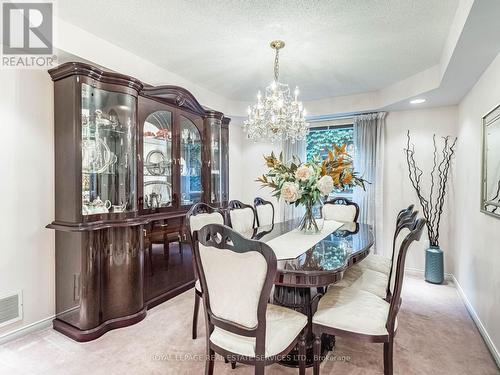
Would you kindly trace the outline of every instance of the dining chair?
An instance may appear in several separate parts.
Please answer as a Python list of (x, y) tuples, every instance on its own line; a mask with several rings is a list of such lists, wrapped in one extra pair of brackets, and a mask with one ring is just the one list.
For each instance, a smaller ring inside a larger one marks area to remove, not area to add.
[(391, 297), (394, 283), (395, 273), (391, 272), (397, 259), (396, 249), (400, 249), (399, 245), (404, 235), (404, 230), (411, 230), (417, 217), (418, 211), (414, 211), (410, 214), (408, 212), (402, 215), (398, 214), (392, 247), (392, 258), (388, 260), (389, 265), (387, 273), (384, 269), (376, 270), (362, 266), (365, 260), (360, 261), (359, 263), (349, 268), (344, 274), (342, 279), (334, 285), (341, 287), (350, 287), (370, 292), (389, 301)]
[(396, 224), (392, 243), (391, 256), (387, 257), (382, 255), (370, 253), (364, 260), (357, 265), (358, 266), (365, 269), (365, 268), (384, 273), (389, 275), (394, 259), (394, 254), (396, 246), (396, 240), (400, 231), (404, 228), (399, 228), (404, 220), (413, 220), (409, 217), (413, 214), (414, 205), (410, 205), (405, 209), (401, 210), (398, 214), (396, 220)]
[(237, 200), (233, 200), (228, 203), (227, 212), (227, 224), (237, 232), (241, 234), (244, 233), (248, 233), (252, 232), (256, 225), (256, 217), (254, 208), (250, 205), (241, 202)]
[(312, 329), (314, 336), (313, 351), (314, 355), (313, 374), (320, 375), (321, 335), (325, 334), (355, 338), (374, 343), (384, 343), (384, 375), (393, 375), (393, 349), (394, 339), (398, 326), (397, 316), (402, 302), (401, 293), (403, 283), (405, 262), (408, 249), (413, 242), (420, 240), (426, 221), (422, 218), (414, 221), (410, 232), (404, 237), (398, 252), (395, 282), (393, 297), (389, 302), (367, 291), (349, 287), (331, 287), (319, 301), (318, 307), (312, 319)]
[(269, 201), (267, 201), (257, 196), (254, 200), (254, 208), (256, 213), (257, 225), (259, 227), (268, 226), (272, 226), (274, 223), (274, 219), (275, 213), (273, 204)]
[[(200, 229), (207, 224), (224, 224), (224, 216), (223, 211), (217, 208), (201, 202), (193, 205), (186, 215), (186, 225), (190, 234), (191, 248), (194, 249), (193, 232)], [(197, 339), (197, 326), (200, 302), (203, 295), (199, 278), (197, 278), (195, 285), (195, 299), (193, 315), (192, 330), (192, 339)], [(196, 266), (195, 271), (196, 273)]]
[(194, 241), (194, 255), (202, 288), (206, 322), (206, 363), (205, 374), (209, 375), (213, 374), (215, 352), (232, 361), (254, 365), (256, 375), (264, 375), (266, 366), (280, 360), (297, 345), (299, 350), (299, 375), (305, 375), (305, 342), (304, 329), (308, 322), (306, 316), (294, 310), (267, 303), (276, 274), (277, 260), (274, 251), (266, 244), (258, 241), (247, 239), (227, 226), (210, 224), (193, 233)]
[(144, 247), (147, 253), (147, 258), (149, 262), (150, 274), (152, 276), (154, 275), (153, 256), (153, 244), (159, 244), (163, 246), (163, 252), (164, 256), (165, 268), (168, 270), (170, 259), (170, 243), (178, 243), (178, 251), (182, 258), (183, 254), (183, 250), (181, 238), (181, 234), (178, 232), (169, 233), (161, 232), (159, 233), (148, 233), (144, 240)]
[(333, 220), (341, 222), (357, 222), (359, 215), (359, 206), (352, 201), (346, 198), (335, 198), (324, 203), (322, 211), (324, 220)]

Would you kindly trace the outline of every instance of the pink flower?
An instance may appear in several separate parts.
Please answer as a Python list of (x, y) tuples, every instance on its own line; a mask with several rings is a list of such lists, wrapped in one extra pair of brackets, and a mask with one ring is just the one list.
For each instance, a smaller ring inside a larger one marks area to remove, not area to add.
[(299, 185), (297, 183), (291, 182), (285, 182), (282, 187), (281, 190), (281, 197), (287, 202), (292, 203), (299, 199), (301, 197)]
[(317, 186), (319, 190), (323, 195), (327, 195), (330, 194), (334, 187), (334, 183), (332, 177), (328, 175), (324, 175), (326, 176), (321, 177), (317, 183)]
[(304, 165), (299, 167), (298, 168), (295, 173), (295, 178), (301, 181), (306, 181), (311, 177), (314, 172), (310, 167)]

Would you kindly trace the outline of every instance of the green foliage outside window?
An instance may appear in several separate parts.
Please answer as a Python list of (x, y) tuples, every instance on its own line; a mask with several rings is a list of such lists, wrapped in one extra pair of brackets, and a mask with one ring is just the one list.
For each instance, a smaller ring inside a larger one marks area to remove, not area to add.
[(331, 149), (333, 144), (340, 145), (346, 144), (348, 153), (352, 156), (353, 144), (353, 130), (352, 126), (342, 126), (340, 127), (331, 127), (311, 128), (306, 140), (306, 151), (307, 161), (310, 161), (315, 155), (319, 155), (323, 160), (327, 155), (328, 149)]

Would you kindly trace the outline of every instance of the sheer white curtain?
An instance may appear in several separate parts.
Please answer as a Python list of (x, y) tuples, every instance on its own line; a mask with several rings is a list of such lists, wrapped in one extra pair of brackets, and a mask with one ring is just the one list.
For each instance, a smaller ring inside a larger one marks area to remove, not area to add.
[[(298, 157), (302, 162), (306, 162), (306, 142), (305, 140), (292, 143), (288, 140), (284, 140), (282, 144), (283, 159), (287, 163), (291, 161), (294, 155)], [(280, 200), (281, 221), (284, 221), (299, 217), (304, 213), (302, 206), (296, 207), (293, 205), (288, 204)]]
[(386, 112), (377, 113), (355, 116), (353, 124), (354, 128), (354, 140), (355, 150), (354, 165), (355, 169), (363, 178), (372, 184), (366, 184), (366, 191), (358, 187), (354, 188), (354, 201), (359, 204), (360, 208), (359, 222), (369, 224), (373, 226), (373, 232), (375, 236), (375, 244), (374, 248), (376, 253), (382, 250), (377, 251), (377, 244), (382, 244), (383, 229), (381, 224), (383, 221), (383, 180), (384, 146), (385, 120)]

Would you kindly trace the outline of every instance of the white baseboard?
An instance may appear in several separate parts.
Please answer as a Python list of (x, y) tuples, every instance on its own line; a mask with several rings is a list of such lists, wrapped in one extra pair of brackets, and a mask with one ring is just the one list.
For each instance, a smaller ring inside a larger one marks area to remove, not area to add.
[(452, 274), (453, 281), (459, 294), (471, 317), (479, 331), (489, 350), (498, 367), (500, 368), (500, 355), (499, 351), (496, 347), (489, 335), (487, 331), (465, 293), (457, 279)]
[(32, 323), (9, 332), (4, 334), (0, 335), (0, 345), (36, 331), (47, 328), (52, 326), (52, 321), (56, 316), (51, 316), (36, 322)]
[[(406, 267), (405, 270), (405, 274), (417, 277), (422, 277), (422, 279), (425, 275), (425, 271), (424, 270), (410, 267)], [(450, 273), (444, 273), (444, 277), (446, 281), (454, 281), (454, 278), (452, 274)]]

